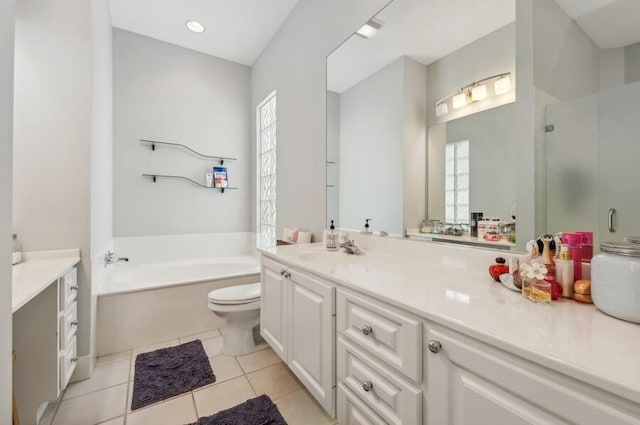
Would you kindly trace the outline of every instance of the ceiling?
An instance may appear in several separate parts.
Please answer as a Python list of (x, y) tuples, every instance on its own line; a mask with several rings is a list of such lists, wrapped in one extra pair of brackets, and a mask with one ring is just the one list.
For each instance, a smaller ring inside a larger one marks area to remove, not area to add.
[[(110, 9), (113, 26), (231, 61), (247, 65), (252, 65), (298, 2), (298, 0), (109, 0)], [(189, 20), (196, 20), (206, 26), (206, 32), (198, 34), (189, 31), (184, 24)]]
[[(328, 90), (340, 93), (404, 55), (427, 65), (504, 26), (515, 20), (515, 0), (457, 0), (453, 1), (431, 0), (394, 0), (375, 17), (384, 24), (376, 36), (370, 39), (354, 36), (349, 39), (328, 58)], [(574, 19), (599, 48), (609, 48), (626, 46), (640, 41), (640, 0), (556, 0), (557, 4)]]
[(515, 0), (459, 0), (453, 1), (431, 0), (396, 0), (391, 3), (376, 16), (376, 20), (382, 22), (383, 26), (375, 37), (367, 39), (354, 35), (328, 57), (328, 90), (341, 93), (378, 70), (404, 55), (427, 65), (508, 24), (515, 20)]
[(569, 16), (573, 18), (594, 42), (599, 48), (610, 48), (621, 47), (640, 42), (640, 0), (555, 0)]

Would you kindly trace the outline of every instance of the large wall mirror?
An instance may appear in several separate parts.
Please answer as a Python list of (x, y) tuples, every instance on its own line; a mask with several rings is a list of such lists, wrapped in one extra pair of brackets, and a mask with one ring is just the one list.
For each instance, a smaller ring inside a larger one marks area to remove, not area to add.
[[(372, 219), (372, 229), (400, 237), (420, 237), (507, 249), (523, 247), (525, 241), (545, 232), (592, 230), (597, 240), (621, 240), (624, 235), (640, 235), (640, 221), (635, 219), (640, 206), (639, 170), (640, 146), (640, 30), (636, 17), (640, 15), (640, 2), (633, 0), (503, 0), (481, 1), (394, 0), (327, 57), (327, 220), (334, 220), (338, 228), (360, 232), (366, 219)], [(484, 239), (469, 233), (474, 211), (501, 222), (502, 239), (495, 242), (493, 232)], [(513, 227), (517, 228), (517, 245), (513, 244)], [(440, 235), (443, 227), (455, 235)]]

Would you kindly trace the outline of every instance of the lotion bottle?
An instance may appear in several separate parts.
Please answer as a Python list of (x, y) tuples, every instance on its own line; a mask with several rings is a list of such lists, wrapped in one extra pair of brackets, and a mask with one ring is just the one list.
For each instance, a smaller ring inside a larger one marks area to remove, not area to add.
[(559, 255), (555, 262), (556, 270), (556, 280), (562, 287), (562, 296), (566, 298), (573, 298), (574, 276), (574, 263), (570, 256), (569, 246), (564, 244), (560, 246)]

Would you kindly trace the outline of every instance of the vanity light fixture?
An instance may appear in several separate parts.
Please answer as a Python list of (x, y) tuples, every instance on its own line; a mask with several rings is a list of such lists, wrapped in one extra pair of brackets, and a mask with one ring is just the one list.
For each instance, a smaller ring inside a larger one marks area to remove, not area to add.
[(487, 96), (487, 88), (486, 84), (481, 84), (476, 86), (471, 89), (471, 98), (473, 102), (485, 99)]
[(510, 77), (507, 73), (506, 75), (500, 76), (496, 81), (495, 79), (494, 86), (495, 94), (497, 95), (501, 95), (506, 93), (510, 91), (511, 89), (511, 84)]
[(463, 91), (463, 92), (452, 97), (452, 104), (454, 109), (458, 109), (463, 107), (467, 105), (467, 91)]
[(201, 23), (197, 21), (193, 20), (188, 20), (185, 24), (187, 28), (191, 31), (195, 33), (202, 33), (206, 30), (205, 26)]
[(437, 104), (436, 105), (436, 109), (435, 107), (436, 112), (436, 116), (438, 117), (446, 115), (448, 112), (448, 107), (446, 100)]
[(376, 35), (382, 26), (382, 23), (378, 21), (372, 19), (365, 24), (358, 30), (357, 29), (356, 34), (364, 38), (371, 38)]
[[(507, 73), (499, 74), (484, 78), (462, 87), (459, 91), (448, 96), (437, 102), (435, 106), (436, 112), (436, 117), (441, 117), (449, 113), (448, 104), (450, 98), (453, 109), (460, 109), (471, 103), (481, 101), (492, 96), (499, 96), (508, 93), (512, 89), (510, 77), (511, 73)], [(493, 91), (490, 93), (488, 86), (489, 82), (493, 82)]]

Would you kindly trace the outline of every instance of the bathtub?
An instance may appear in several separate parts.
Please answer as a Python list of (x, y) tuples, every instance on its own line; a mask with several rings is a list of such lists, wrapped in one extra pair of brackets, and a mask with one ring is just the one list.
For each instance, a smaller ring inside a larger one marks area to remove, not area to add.
[(98, 296), (120, 294), (138, 291), (162, 288), (172, 286), (222, 280), (249, 275), (254, 275), (260, 273), (260, 261), (258, 257), (249, 255), (217, 258), (213, 259), (194, 259), (178, 261), (137, 265), (126, 263), (118, 263), (114, 269), (97, 293)]
[(105, 355), (125, 351), (137, 347), (173, 340), (177, 345), (177, 338), (220, 328), (225, 323), (207, 308), (207, 294), (213, 290), (229, 286), (260, 282), (260, 259), (253, 255), (238, 255), (227, 257), (204, 259), (186, 259), (145, 264), (117, 263), (97, 291), (97, 355)]

